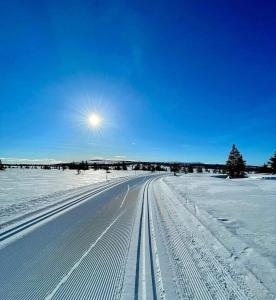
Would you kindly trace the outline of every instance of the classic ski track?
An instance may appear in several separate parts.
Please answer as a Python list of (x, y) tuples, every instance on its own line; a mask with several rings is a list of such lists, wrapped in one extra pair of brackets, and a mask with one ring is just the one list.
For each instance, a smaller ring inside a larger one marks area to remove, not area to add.
[[(149, 203), (149, 187), (154, 179), (151, 179), (146, 182), (144, 187), (141, 212), (139, 226), (136, 267), (135, 286), (134, 298), (136, 299), (164, 299), (164, 292), (158, 254), (156, 245), (155, 236), (152, 217), (151, 207)], [(149, 270), (146, 271), (146, 265), (149, 266)], [(151, 277), (147, 280), (148, 274), (149, 272)], [(148, 251), (148, 257), (145, 256)], [(148, 294), (151, 294), (150, 298), (149, 298)]]
[[(149, 221), (150, 226), (151, 230), (151, 234), (152, 242), (153, 247), (152, 247), (155, 260), (156, 272), (157, 281), (159, 293), (159, 298), (163, 300), (165, 300), (166, 299), (164, 286), (162, 277), (162, 273), (160, 265), (160, 261), (158, 251), (157, 243), (156, 239), (156, 235), (154, 225), (152, 207), (152, 202), (148, 201)], [(148, 193), (148, 200), (149, 198), (149, 191), (147, 191)]]
[(76, 196), (72, 198), (75, 200), (69, 201), (71, 202), (66, 201), (66, 203), (42, 214), (13, 227), (4, 231), (0, 233), (0, 242), (1, 242), (13, 236), (22, 231), (43, 221), (80, 203), (105, 191), (120, 184), (128, 181), (129, 179), (125, 180), (125, 179), (118, 182), (113, 183), (102, 186), (98, 188), (97, 188), (91, 192), (85, 192), (81, 194), (81, 198)]
[[(162, 273), (162, 266), (167, 265), (164, 272), (168, 272), (168, 266), (172, 273), (173, 279), (168, 281), (173, 287), (171, 292), (177, 294), (177, 299), (193, 300), (256, 299), (244, 281), (242, 276), (236, 273), (227, 262), (219, 249), (214, 249), (201, 238), (194, 223), (189, 223), (189, 217), (198, 219), (176, 198), (163, 194), (158, 185), (160, 181), (156, 177), (145, 180), (140, 191), (139, 201), (128, 201), (129, 189), (123, 198), (115, 198), (102, 214), (96, 215), (95, 220), (87, 222), (86, 226), (94, 225), (93, 230), (88, 231), (81, 227), (74, 230), (74, 246), (69, 253), (66, 247), (70, 245), (71, 238), (66, 241), (62, 248), (55, 249), (51, 263), (63, 266), (61, 271), (51, 274), (51, 265), (47, 265), (47, 260), (40, 264), (46, 274), (50, 275), (45, 300), (56, 299), (120, 299), (123, 293), (127, 261), (129, 257), (130, 244), (132, 245), (136, 256), (136, 266), (132, 292), (134, 299), (153, 299), (170, 300), (166, 293), (166, 285), (163, 280)], [(21, 299), (41, 299), (41, 295), (45, 295), (45, 287), (41, 281), (38, 285), (34, 280), (34, 273), (26, 272), (22, 283), (24, 294), (20, 295)], [(8, 299), (14, 299), (18, 297), (12, 286), (16, 281), (15, 277), (10, 284), (10, 293)], [(129, 180), (127, 180), (110, 184), (98, 194)], [(53, 210), (42, 216), (48, 218), (50, 213), (58, 214), (60, 211)], [(29, 289), (30, 282), (35, 283), (35, 288)], [(158, 255), (160, 250), (164, 250), (163, 257)], [(33, 223), (41, 219), (34, 218)], [(131, 241), (134, 235), (136, 242)], [(22, 274), (18, 273), (18, 277)]]
[[(12, 228), (12, 225), (16, 223), (19, 224), (23, 219), (23, 221), (41, 213), (42, 213), (49, 209), (53, 208), (57, 208), (57, 206), (64, 204), (62, 203), (67, 203), (68, 201), (73, 200), (77, 197), (83, 196), (94, 191), (103, 187), (105, 187), (111, 184), (118, 183), (125, 180), (129, 179), (133, 179), (126, 176), (122, 177), (115, 178), (107, 182), (99, 182), (92, 184), (87, 185), (74, 188), (68, 190), (60, 191), (47, 195), (46, 196), (47, 197), (54, 197), (58, 195), (62, 196), (63, 195), (69, 192), (71, 192), (75, 194), (72, 196), (68, 196), (62, 200), (48, 205), (48, 206), (40, 208), (34, 211), (29, 212), (23, 215), (17, 217), (6, 222), (0, 224), (0, 232), (2, 232), (6, 231), (5, 227), (8, 228)], [(43, 199), (45, 196), (40, 196), (42, 197), (36, 198), (31, 200)], [(132, 178), (137, 178), (142, 175), (137, 175)], [(81, 190), (86, 189), (83, 191)]]
[(199, 240), (192, 226), (183, 225), (179, 226), (180, 223), (176, 224), (176, 219), (181, 220), (179, 213), (176, 209), (176, 204), (173, 199), (166, 199), (166, 201), (160, 197), (157, 205), (161, 215), (166, 215), (165, 219), (167, 224), (163, 226), (172, 243), (175, 244), (174, 251), (178, 250), (179, 259), (185, 262), (184, 265), (187, 269), (187, 265), (194, 266), (189, 270), (194, 269), (194, 275), (200, 274), (200, 277), (196, 276), (189, 279), (193, 292), (198, 290), (199, 285), (195, 285), (194, 282), (196, 278), (198, 283), (203, 282), (207, 288), (208, 292), (204, 294), (201, 293), (197, 296), (193, 295), (192, 299), (219, 299), (254, 299), (254, 297), (245, 290), (246, 294), (244, 292), (245, 285), (242, 283), (237, 284), (236, 280), (242, 278), (236, 277), (233, 279), (227, 269), (219, 262), (217, 258), (206, 246), (203, 241)]
[[(122, 284), (129, 247), (133, 229), (133, 224), (137, 213), (136, 209), (137, 205), (137, 201), (128, 201), (125, 199), (124, 207), (120, 208), (120, 199), (117, 199), (113, 205), (122, 216), (117, 220), (101, 238), (93, 248), (74, 270), (67, 280), (56, 292), (52, 298), (55, 299), (68, 299), (69, 295), (71, 299), (119, 299), (122, 291)], [(102, 233), (104, 228), (108, 226), (109, 218), (102, 218), (99, 216), (92, 231), (87, 231), (82, 228), (78, 229), (74, 234), (76, 247), (74, 247), (74, 252), (66, 252), (67, 246), (70, 250), (70, 240), (61, 248), (57, 248), (51, 260), (64, 266), (58, 272), (52, 273), (51, 267), (47, 263), (47, 261), (41, 263), (40, 266), (46, 274), (52, 274), (49, 278), (48, 287), (45, 287), (43, 283), (39, 284), (35, 284), (35, 288), (30, 289), (29, 285), (33, 278), (32, 272), (24, 273), (24, 278), (22, 282), (22, 289), (25, 293), (20, 295), (20, 299), (41, 299), (41, 295), (45, 295), (45, 288), (48, 289), (47, 295), (55, 288), (56, 284), (72, 267), (72, 260), (68, 259), (68, 256), (78, 258), (82, 257), (84, 249), (83, 245), (89, 243), (89, 241), (95, 241)], [(9, 289), (9, 295), (6, 299), (17, 299), (18, 295), (13, 288), (17, 278), (14, 278)], [(107, 211), (108, 214), (112, 214), (113, 208)], [(67, 270), (64, 275), (64, 270)]]

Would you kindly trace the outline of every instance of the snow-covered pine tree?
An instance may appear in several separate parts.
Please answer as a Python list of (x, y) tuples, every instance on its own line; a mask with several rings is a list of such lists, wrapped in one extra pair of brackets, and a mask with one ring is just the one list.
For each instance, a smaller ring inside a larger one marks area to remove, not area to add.
[(226, 166), (227, 174), (232, 178), (242, 177), (244, 176), (245, 166), (245, 161), (244, 161), (242, 156), (237, 148), (234, 143), (231, 150), (227, 161), (226, 162)]
[(276, 174), (276, 150), (274, 154), (272, 157), (271, 157), (268, 164), (269, 164), (272, 170), (273, 174)]

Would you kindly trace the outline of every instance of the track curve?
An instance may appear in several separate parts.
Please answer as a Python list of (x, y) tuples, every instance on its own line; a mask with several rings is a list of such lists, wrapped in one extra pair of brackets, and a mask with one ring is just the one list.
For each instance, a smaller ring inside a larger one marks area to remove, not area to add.
[[(211, 248), (204, 238), (203, 233), (212, 238), (207, 228), (198, 227), (194, 216), (171, 194), (166, 192), (160, 177), (155, 175), (126, 179), (119, 182), (104, 185), (95, 190), (80, 194), (59, 205), (28, 219), (0, 233), (0, 299), (24, 299), (29, 300), (36, 299), (135, 299), (139, 300), (152, 299), (156, 300), (173, 299), (258, 299), (241, 275), (237, 274), (219, 248)], [(265, 299), (274, 299), (273, 295), (267, 293)]]

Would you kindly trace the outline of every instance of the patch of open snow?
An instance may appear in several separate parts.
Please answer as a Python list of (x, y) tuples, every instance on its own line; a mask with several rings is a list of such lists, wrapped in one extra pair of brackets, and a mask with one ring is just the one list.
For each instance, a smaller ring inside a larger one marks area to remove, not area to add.
[(233, 258), (239, 260), (247, 266), (257, 277), (265, 282), (273, 289), (276, 285), (276, 184), (274, 180), (263, 180), (264, 174), (253, 175), (243, 179), (232, 179), (228, 180), (215, 177), (209, 174), (188, 174), (177, 177), (166, 177), (164, 181), (185, 206), (214, 234), (233, 255)]

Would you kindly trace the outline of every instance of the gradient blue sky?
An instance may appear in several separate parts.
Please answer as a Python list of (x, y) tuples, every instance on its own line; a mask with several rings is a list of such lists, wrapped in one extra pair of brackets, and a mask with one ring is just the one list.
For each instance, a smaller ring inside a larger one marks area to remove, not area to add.
[[(0, 92), (0, 157), (8, 158), (72, 160), (87, 159), (98, 157), (149, 160), (224, 162), (233, 142), (237, 144), (249, 164), (261, 164), (271, 156), (276, 147), (276, 20), (275, 16), (276, 2), (269, 1), (63, 1), (0, 1), (0, 57), (1, 69)], [(86, 122), (88, 113), (97, 110), (104, 119), (103, 126), (98, 130), (89, 129)]]

